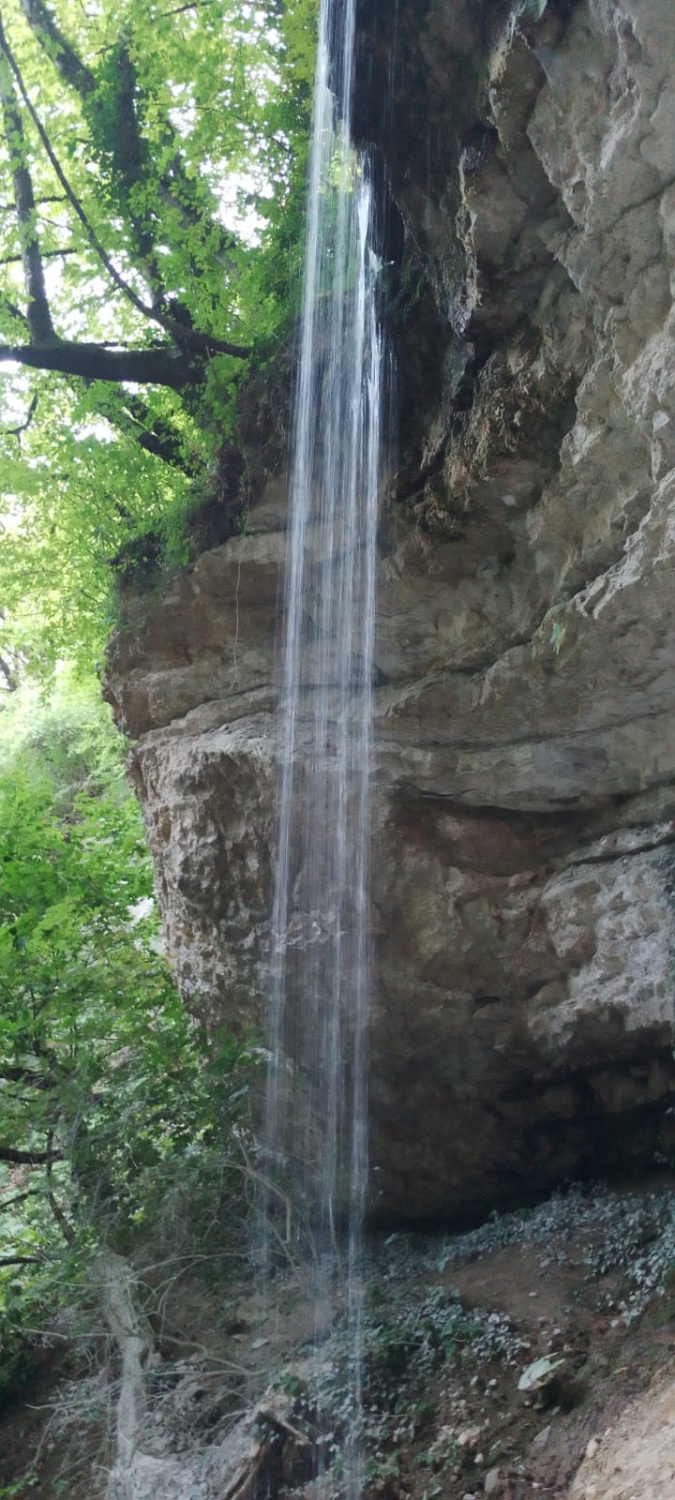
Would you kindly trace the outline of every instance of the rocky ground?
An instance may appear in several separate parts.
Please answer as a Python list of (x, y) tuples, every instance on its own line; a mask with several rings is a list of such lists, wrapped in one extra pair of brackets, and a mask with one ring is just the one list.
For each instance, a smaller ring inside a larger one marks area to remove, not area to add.
[[(584, 1500), (663, 1500), (675, 1491), (675, 1178), (667, 1174), (623, 1191), (573, 1187), (536, 1208), (499, 1217), (460, 1237), (398, 1232), (370, 1243), (364, 1286), (366, 1496), (383, 1500), (521, 1500), (534, 1495)], [(146, 1492), (161, 1500), (180, 1494), (181, 1500), (254, 1500), (271, 1493), (340, 1498), (347, 1397), (339, 1313), (313, 1353), (305, 1273), (290, 1267), (280, 1275), (273, 1307), (265, 1313), (248, 1287), (206, 1283), (197, 1266), (170, 1285), (154, 1288), (158, 1354), (152, 1374), (144, 1440), (146, 1471), (157, 1476)], [(109, 1353), (92, 1337), (76, 1354), (46, 1350), (42, 1369), (19, 1401), (4, 1410), (0, 1427), (0, 1495), (89, 1500), (104, 1492), (117, 1369)], [(319, 1451), (326, 1471), (323, 1480), (312, 1479)], [(317, 1421), (317, 1381), (325, 1422)]]

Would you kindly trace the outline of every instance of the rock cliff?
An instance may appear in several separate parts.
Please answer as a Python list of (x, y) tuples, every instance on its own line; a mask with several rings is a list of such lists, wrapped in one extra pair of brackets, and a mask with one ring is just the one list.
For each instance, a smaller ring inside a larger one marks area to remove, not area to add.
[[(365, 0), (361, 8), (356, 127), (376, 148), (393, 201), (401, 446), (391, 491), (383, 500), (380, 548), (373, 904), (376, 956), (371, 1085), (373, 1212), (386, 1219), (459, 1216), (525, 1198), (577, 1173), (643, 1164), (672, 1152), (675, 764), (675, 23), (667, 0), (559, 0), (514, 6), (470, 0)], [(274, 745), (275, 665), (286, 518), (283, 482), (272, 475), (248, 513), (246, 529), (175, 577), (161, 599), (139, 597), (112, 645), (107, 689), (121, 726), (136, 740), (130, 765), (154, 852), (167, 940), (186, 1001), (206, 1015), (255, 1022), (264, 999), (275, 794)]]

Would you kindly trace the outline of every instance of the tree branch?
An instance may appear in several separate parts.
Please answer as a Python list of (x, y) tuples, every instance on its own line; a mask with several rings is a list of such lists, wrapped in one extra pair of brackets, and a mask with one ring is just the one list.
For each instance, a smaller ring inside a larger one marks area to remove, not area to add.
[(27, 156), (22, 118), (16, 101), (12, 80), (11, 65), (0, 16), (0, 103), (9, 152), (18, 225), (21, 256), (27, 297), (27, 319), (31, 340), (44, 344), (56, 338), (47, 296), (42, 258), (35, 228), (36, 203), (30, 173), (26, 164)]
[[(20, 435), (30, 427), (37, 408), (39, 399), (38, 394), (35, 394), (31, 400), (25, 420), (16, 426), (9, 428), (5, 428), (0, 430), (3, 436), (14, 436), (20, 439)], [(0, 656), (0, 669), (4, 670), (5, 676), (9, 678), (7, 668), (2, 658)]]
[(146, 451), (184, 473), (192, 473), (194, 469), (187, 456), (181, 434), (174, 429), (169, 421), (152, 416), (144, 399), (137, 394), (125, 391), (112, 391), (100, 411), (118, 430), (130, 438)]
[[(35, 200), (37, 204), (42, 205), (48, 203), (63, 203), (68, 200), (60, 193), (59, 195), (49, 195), (41, 196)], [(16, 213), (16, 207), (14, 203), (10, 204), (1, 203), (0, 206), (0, 213)]]
[(98, 238), (79, 199), (64, 174), (45, 129), (31, 101), (25, 86), (22, 75), (12, 51), (0, 27), (0, 48), (14, 76), (25, 106), (36, 129), (51, 165), (68, 200), (84, 229), (90, 244), (116, 286), (144, 316), (153, 316), (153, 310), (147, 306), (117, 270)]
[(96, 343), (62, 341), (55, 344), (42, 347), (34, 345), (14, 346), (0, 345), (0, 362), (15, 361), (27, 367), (93, 380), (161, 385), (178, 391), (199, 384), (204, 375), (199, 366), (181, 351), (163, 347), (136, 350), (128, 349), (112, 349)]
[[(134, 236), (137, 252), (156, 300), (160, 301), (165, 291), (163, 277), (154, 248), (154, 236), (146, 213), (144, 223), (133, 209), (133, 189), (144, 181), (144, 154), (136, 106), (137, 88), (136, 69), (126, 40), (120, 40), (115, 53), (115, 124), (110, 133), (110, 152), (113, 174), (117, 187), (121, 187), (124, 204)], [(96, 98), (91, 106), (95, 110), (99, 102)]]
[(28, 321), (26, 315), (17, 307), (7, 297), (3, 296), (1, 300), (2, 304), (12, 316), (18, 320), (25, 328), (29, 335)]
[(37, 1197), (41, 1196), (41, 1192), (37, 1189), (33, 1188), (16, 1195), (10, 1200), (0, 1200), (0, 1213), (10, 1211), (16, 1206), (24, 1202), (32, 1197)]
[[(76, 248), (72, 247), (71, 248), (57, 249), (41, 252), (42, 259), (53, 259), (75, 255), (79, 253)], [(0, 258), (0, 265), (6, 265), (25, 261), (23, 255), (9, 255)]]
[(214, 0), (186, 0), (186, 3), (180, 5), (173, 9), (162, 12), (163, 19), (175, 15), (182, 14), (188, 11), (201, 9), (205, 8), (214, 2)]
[(92, 71), (84, 64), (61, 31), (56, 21), (42, 0), (19, 0), (22, 11), (29, 26), (65, 82), (85, 98), (96, 89), (96, 80)]
[(50, 1130), (47, 1137), (48, 1149), (48, 1156), (46, 1164), (47, 1192), (47, 1200), (53, 1216), (67, 1244), (72, 1247), (76, 1242), (76, 1235), (54, 1193), (52, 1183), (52, 1176), (53, 1162), (55, 1158), (53, 1151), (53, 1130)]
[(46, 1151), (27, 1151), (0, 1145), (0, 1161), (15, 1165), (25, 1165), (29, 1166), (44, 1165), (50, 1161), (62, 1159), (61, 1153)]

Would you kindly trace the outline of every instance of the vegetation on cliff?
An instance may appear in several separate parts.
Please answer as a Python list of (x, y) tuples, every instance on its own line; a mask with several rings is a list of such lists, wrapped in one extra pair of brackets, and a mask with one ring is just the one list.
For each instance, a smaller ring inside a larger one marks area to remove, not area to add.
[(94, 1286), (102, 1256), (143, 1254), (146, 1260), (167, 1259), (177, 1270), (192, 1256), (218, 1252), (226, 1261), (239, 1247), (243, 1220), (237, 1215), (244, 1157), (236, 1130), (246, 1103), (250, 1063), (245, 1046), (224, 1036), (210, 1035), (189, 1018), (176, 993), (166, 959), (159, 949), (151, 867), (137, 805), (123, 779), (119, 741), (99, 700), (76, 685), (68, 672), (60, 674), (48, 702), (25, 690), (0, 714), (0, 860), (0, 1395), (16, 1381), (17, 1367), (62, 1306), (96, 1305)]

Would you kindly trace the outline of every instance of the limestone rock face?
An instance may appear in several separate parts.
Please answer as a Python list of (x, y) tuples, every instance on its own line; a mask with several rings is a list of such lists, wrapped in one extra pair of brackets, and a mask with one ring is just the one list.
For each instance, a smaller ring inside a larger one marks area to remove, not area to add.
[[(387, 6), (362, 6), (356, 123), (385, 156), (408, 254), (423, 289), (399, 333), (399, 385), (404, 418), (402, 459), (382, 519), (377, 653), (375, 819), (372, 896), (376, 965), (371, 1052), (372, 1208), (384, 1219), (454, 1217), (525, 1197), (578, 1173), (650, 1162), (672, 1149), (675, 765), (675, 20), (662, 0), (551, 0), (541, 20), (519, 24), (508, 7), (468, 0), (398, 1), (396, 29)], [(281, 482), (272, 479), (251, 512), (245, 534), (204, 555), (157, 601), (139, 605), (112, 649), (108, 689), (122, 727), (136, 739), (132, 771), (155, 855), (168, 942), (186, 1000), (210, 1015), (257, 1020), (264, 998), (275, 793), (273, 710), (285, 513)], [(391, 79), (390, 103), (376, 112), (377, 79)]]

